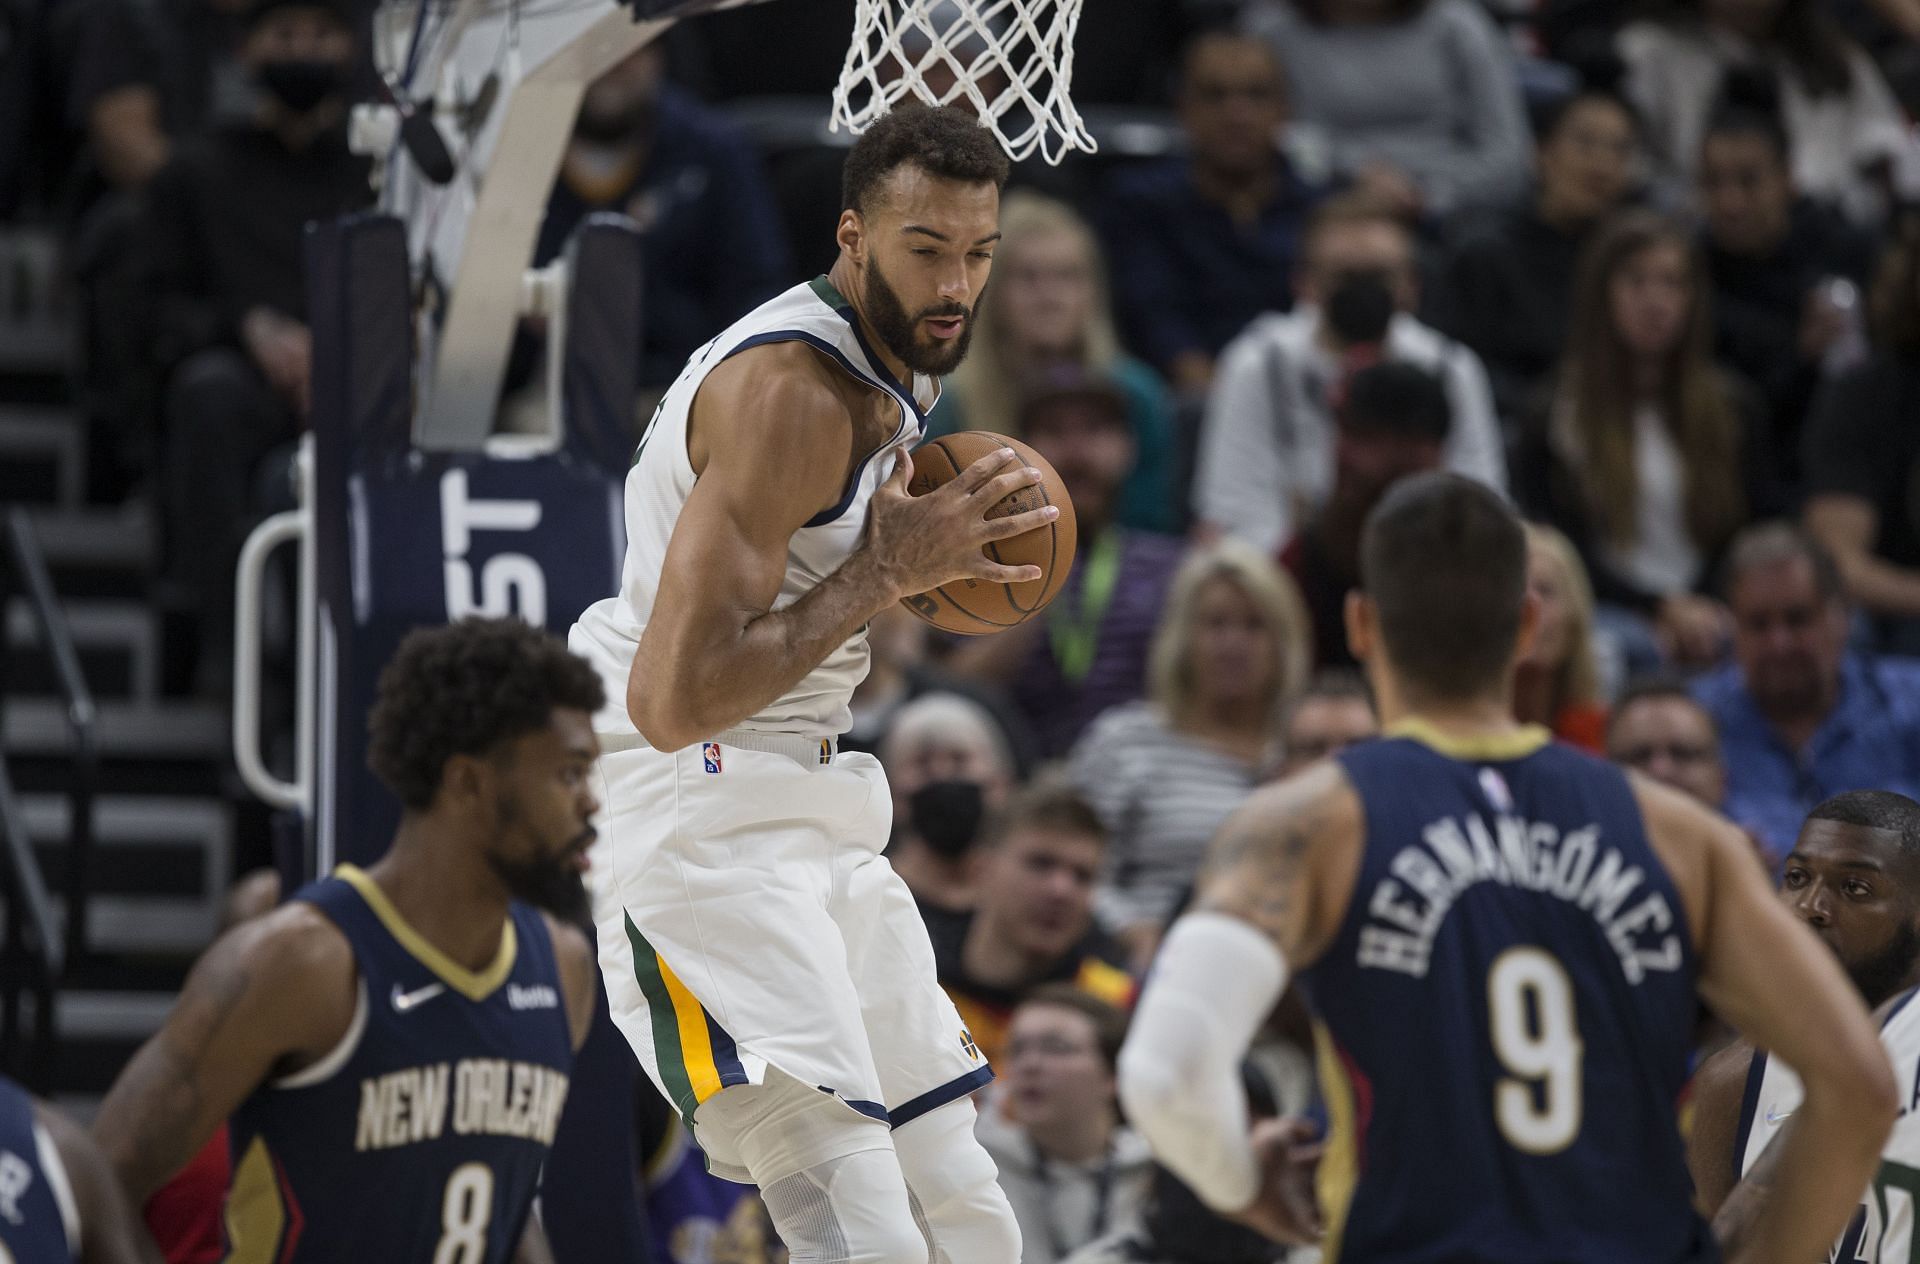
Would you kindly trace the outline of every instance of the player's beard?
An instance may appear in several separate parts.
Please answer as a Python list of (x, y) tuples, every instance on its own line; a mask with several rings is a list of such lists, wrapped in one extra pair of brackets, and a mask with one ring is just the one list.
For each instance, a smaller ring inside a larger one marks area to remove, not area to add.
[(544, 910), (565, 921), (584, 925), (589, 915), (589, 900), (582, 876), (572, 863), (577, 838), (555, 853), (523, 859), (511, 859), (489, 852), (488, 864), (514, 899)]
[[(566, 921), (585, 925), (589, 914), (589, 899), (574, 857), (590, 844), (596, 832), (590, 825), (557, 847), (539, 848), (527, 857), (508, 857), (491, 848), (486, 852), (487, 863), (514, 899), (531, 905)], [(508, 794), (496, 803), (495, 839), (517, 832), (524, 836), (531, 831), (513, 829), (525, 819), (517, 800)]]
[[(875, 259), (868, 263), (864, 297), (865, 314), (885, 346), (913, 372), (933, 376), (943, 376), (952, 372), (966, 356), (974, 329), (973, 310), (956, 302), (936, 303), (913, 315), (907, 313), (897, 293), (885, 279)], [(960, 317), (963, 321), (959, 336), (944, 343), (924, 343), (919, 336), (919, 322), (925, 318)]]
[(1844, 963), (1850, 977), (1870, 1008), (1875, 1008), (1904, 988), (1920, 954), (1920, 931), (1909, 924), (1903, 925), (1887, 948), (1860, 963)]

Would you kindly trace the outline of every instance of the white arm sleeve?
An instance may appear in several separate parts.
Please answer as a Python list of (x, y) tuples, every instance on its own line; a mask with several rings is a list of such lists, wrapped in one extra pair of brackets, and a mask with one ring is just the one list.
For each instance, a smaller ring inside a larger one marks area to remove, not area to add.
[(1131, 1123), (1149, 1142), (1157, 1159), (1214, 1209), (1228, 1213), (1245, 1208), (1257, 1195), (1260, 1175), (1249, 1139), (1251, 1121), (1239, 1070), (1250, 1043), (1283, 992), (1287, 977), (1285, 959), (1270, 939), (1244, 920), (1220, 913), (1202, 912), (1185, 915), (1174, 924), (1160, 949), (1119, 1060), (1119, 1095)]

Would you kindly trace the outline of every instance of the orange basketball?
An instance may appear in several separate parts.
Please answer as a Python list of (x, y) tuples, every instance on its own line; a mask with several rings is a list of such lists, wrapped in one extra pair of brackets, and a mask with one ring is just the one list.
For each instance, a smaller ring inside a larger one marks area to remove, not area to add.
[(1018, 536), (985, 545), (983, 551), (994, 561), (1008, 565), (1038, 565), (1044, 574), (1038, 580), (1008, 585), (969, 577), (953, 581), (929, 592), (905, 597), (902, 604), (925, 621), (947, 632), (972, 635), (988, 634), (1018, 625), (1042, 611), (1066, 582), (1075, 554), (1076, 524), (1072, 503), (1058, 474), (1033, 448), (1019, 441), (985, 431), (967, 431), (937, 438), (914, 450), (910, 494), (922, 495), (947, 483), (973, 462), (1004, 447), (1011, 447), (1023, 462), (1041, 471), (1041, 482), (1006, 497), (986, 513), (991, 520), (1053, 504), (1061, 511), (1053, 522)]

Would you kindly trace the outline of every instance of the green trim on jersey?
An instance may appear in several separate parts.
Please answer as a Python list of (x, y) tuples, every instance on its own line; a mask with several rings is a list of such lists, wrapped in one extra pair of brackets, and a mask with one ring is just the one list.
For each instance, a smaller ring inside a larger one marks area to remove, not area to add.
[(851, 308), (852, 304), (840, 293), (827, 276), (823, 274), (809, 282), (809, 286), (818, 298), (828, 306), (837, 312)]

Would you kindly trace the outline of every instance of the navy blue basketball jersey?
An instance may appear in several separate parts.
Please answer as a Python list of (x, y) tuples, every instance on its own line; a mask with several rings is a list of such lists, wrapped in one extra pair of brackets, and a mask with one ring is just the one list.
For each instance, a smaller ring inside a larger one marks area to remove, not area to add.
[(0, 1076), (0, 1260), (12, 1264), (68, 1264), (78, 1257), (81, 1226), (63, 1165), (47, 1133), (36, 1120), (32, 1098), (15, 1082)]
[(1637, 804), (1621, 771), (1532, 731), (1470, 749), (1420, 725), (1339, 755), (1365, 813), (1365, 845), (1348, 911), (1327, 953), (1302, 975), (1319, 1022), (1320, 1067), (1331, 1126), (1320, 1182), (1331, 1260), (1352, 1264), (1693, 1264), (1718, 1258), (1711, 1234), (1696, 1214), (1677, 1121), (1696, 1012), (1694, 951), (1679, 894), (1649, 843)]
[(437, 950), (405, 922), (368, 875), (344, 865), (335, 874), (297, 893), (335, 922), (353, 946), (361, 990), (352, 1027), (336, 1051), (309, 1069), (259, 1087), (232, 1117), (233, 1174), (226, 1215), (230, 1263), (497, 1264), (514, 1256), (567, 1095), (572, 1058), (570, 1031), (551, 938), (539, 912), (515, 903), (495, 962), (481, 973), (466, 970)]

